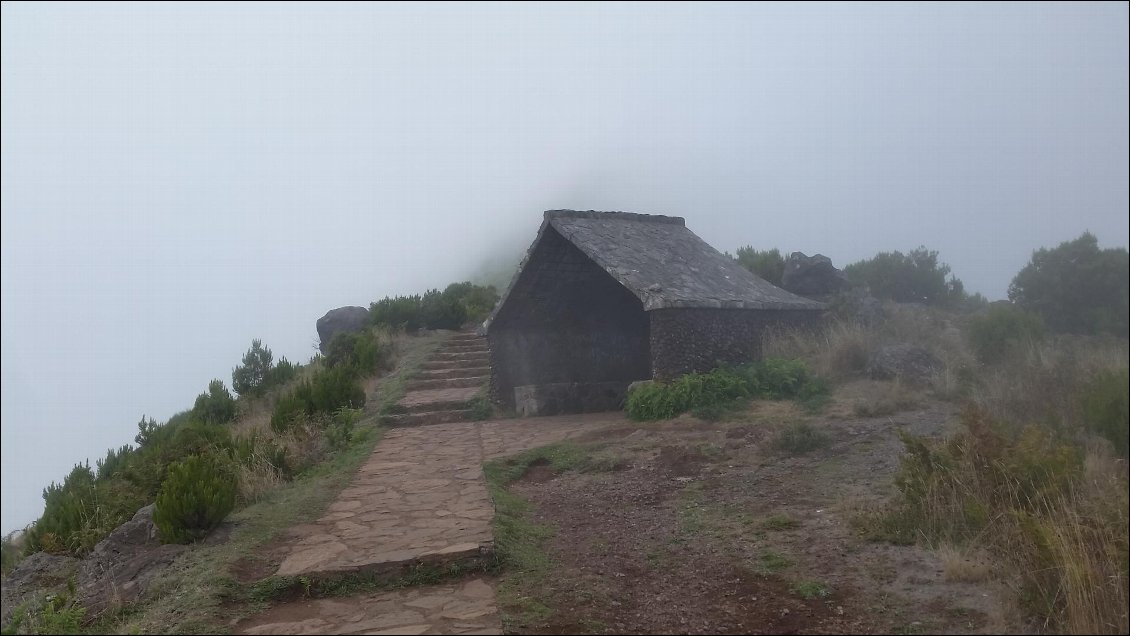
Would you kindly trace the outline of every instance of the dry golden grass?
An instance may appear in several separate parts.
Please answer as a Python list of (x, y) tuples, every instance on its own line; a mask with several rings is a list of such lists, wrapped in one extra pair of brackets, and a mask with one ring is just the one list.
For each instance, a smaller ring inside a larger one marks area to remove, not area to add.
[(990, 556), (967, 547), (961, 547), (948, 543), (943, 543), (936, 548), (936, 552), (942, 564), (944, 577), (949, 581), (960, 582), (979, 582), (987, 580), (994, 574)]
[(285, 481), (276, 468), (265, 458), (256, 457), (249, 463), (239, 465), (236, 470), (237, 483), (239, 496), (244, 505), (255, 503), (271, 492), (275, 491), (283, 485)]

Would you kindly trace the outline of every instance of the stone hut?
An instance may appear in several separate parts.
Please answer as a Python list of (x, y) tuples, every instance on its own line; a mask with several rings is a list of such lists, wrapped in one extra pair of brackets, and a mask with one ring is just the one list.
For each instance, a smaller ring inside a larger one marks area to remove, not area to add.
[(619, 409), (629, 384), (636, 380), (659, 379), (759, 358), (762, 331), (771, 324), (816, 324), (825, 306), (775, 287), (724, 256), (685, 227), (684, 218), (616, 212), (556, 210), (544, 212), (544, 221), (520, 268), (484, 326), (490, 347), (492, 397), (526, 416)]

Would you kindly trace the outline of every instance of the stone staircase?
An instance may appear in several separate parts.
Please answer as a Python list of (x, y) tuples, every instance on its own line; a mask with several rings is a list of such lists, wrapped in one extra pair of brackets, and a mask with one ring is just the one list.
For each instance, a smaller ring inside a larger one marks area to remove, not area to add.
[(422, 364), (422, 371), (406, 383), (406, 394), (395, 406), (394, 413), (383, 416), (382, 423), (391, 426), (412, 426), (467, 421), (473, 420), (472, 402), (489, 384), (489, 352), (486, 339), (471, 333), (458, 333), (450, 338)]

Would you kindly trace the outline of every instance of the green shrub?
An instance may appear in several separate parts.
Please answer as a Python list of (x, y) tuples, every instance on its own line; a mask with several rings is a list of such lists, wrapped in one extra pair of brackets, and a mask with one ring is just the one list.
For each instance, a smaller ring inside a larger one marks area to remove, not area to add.
[(749, 246), (737, 249), (735, 259), (741, 266), (770, 283), (777, 286), (781, 286), (785, 264), (785, 260), (777, 248), (765, 251), (758, 251)]
[(235, 400), (220, 379), (214, 379), (209, 383), (208, 392), (198, 396), (191, 412), (193, 418), (201, 421), (220, 424), (232, 421), (236, 414), (236, 407)]
[(778, 450), (790, 454), (797, 455), (807, 453), (827, 446), (830, 442), (828, 436), (822, 431), (805, 422), (799, 422), (790, 425), (780, 431), (773, 440), (773, 447)]
[(423, 326), (420, 317), (420, 305), (421, 299), (419, 295), (409, 296), (387, 297), (370, 304), (370, 319), (373, 324), (379, 326), (383, 325), (393, 329), (402, 329), (408, 332), (414, 332)]
[(372, 374), (387, 363), (389, 358), (388, 353), (381, 345), (380, 338), (371, 330), (366, 330), (359, 332), (340, 332), (334, 335), (327, 349), (325, 358), (328, 368), (344, 366), (354, 369), (359, 375), (364, 376)]
[(719, 409), (735, 401), (749, 398), (766, 399), (811, 399), (827, 391), (827, 385), (812, 377), (802, 362), (795, 360), (768, 359), (759, 362), (734, 368), (720, 368), (704, 374), (694, 373), (683, 375), (669, 382), (650, 382), (637, 387), (627, 396), (626, 409), (630, 417), (639, 420), (669, 419), (689, 410), (696, 410), (709, 418)]
[(920, 247), (906, 254), (897, 251), (879, 253), (874, 257), (848, 265), (843, 270), (848, 279), (855, 284), (867, 286), (875, 297), (905, 303), (923, 303), (931, 305), (952, 306), (962, 303), (966, 297), (962, 282), (950, 275), (950, 268), (937, 260), (938, 252)]
[(1124, 369), (1117, 372), (1107, 372), (1101, 373), (1085, 386), (1080, 397), (1084, 423), (1087, 428), (1110, 441), (1115, 451), (1125, 459), (1130, 451), (1130, 382), (1130, 370)]
[(242, 359), (242, 365), (235, 367), (232, 372), (232, 388), (239, 396), (248, 395), (261, 396), (267, 388), (269, 375), (272, 369), (273, 355), (270, 349), (263, 347), (260, 339), (254, 339), (249, 350), (245, 353)]
[(364, 391), (359, 383), (356, 370), (348, 365), (341, 365), (336, 367), (320, 369), (311, 379), (302, 381), (289, 392), (281, 397), (276, 404), (271, 420), (271, 426), (277, 432), (282, 432), (292, 427), (300, 419), (321, 414), (329, 415), (341, 408), (361, 408), (365, 402)]
[(499, 298), (498, 290), (492, 285), (482, 286), (473, 284), (469, 282), (451, 283), (443, 292), (444, 297), (456, 301), (463, 307), (466, 321), (480, 322), (486, 318), (493, 309)]
[(1030, 263), (1016, 275), (1009, 287), (1009, 298), (1019, 306), (1040, 315), (1049, 328), (1058, 332), (1085, 334), (1104, 333), (1125, 337), (1128, 330), (1130, 287), (1130, 256), (1125, 248), (1099, 249), (1096, 237), (1088, 232), (1074, 240), (1062, 243), (1054, 249), (1041, 248), (1033, 253)]
[(268, 374), (267, 379), (267, 383), (268, 387), (282, 386), (291, 381), (297, 374), (302, 365), (296, 365), (291, 363), (283, 356), (275, 366)]
[(983, 314), (970, 319), (967, 332), (969, 341), (978, 359), (986, 363), (996, 363), (1003, 359), (1006, 355), (1024, 345), (1042, 340), (1044, 336), (1044, 327), (1042, 319), (1038, 316), (1013, 305), (1005, 304), (994, 304)]
[(480, 286), (467, 282), (449, 284), (442, 293), (434, 288), (422, 295), (387, 297), (370, 304), (370, 317), (372, 324), (413, 332), (421, 328), (434, 329), (458, 329), (468, 321), (480, 321), (488, 315), (498, 300), (498, 292), (494, 286)]
[(427, 329), (447, 329), (454, 330), (459, 329), (466, 320), (467, 316), (466, 310), (456, 297), (446, 295), (437, 290), (429, 290), (421, 298), (420, 311), (421, 321)]
[(361, 418), (361, 409), (339, 408), (329, 420), (325, 430), (326, 439), (331, 449), (337, 451), (343, 450), (349, 446), (353, 439), (355, 424)]
[(235, 480), (226, 465), (211, 455), (193, 455), (172, 466), (157, 498), (154, 513), (154, 521), (164, 543), (188, 543), (203, 537), (229, 514), (234, 506), (237, 489)]

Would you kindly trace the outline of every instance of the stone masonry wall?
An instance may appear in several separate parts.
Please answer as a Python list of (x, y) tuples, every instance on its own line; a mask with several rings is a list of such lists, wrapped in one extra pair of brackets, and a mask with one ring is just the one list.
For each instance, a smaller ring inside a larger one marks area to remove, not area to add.
[[(555, 403), (568, 405), (569, 412), (600, 409), (585, 402), (585, 395), (601, 395), (600, 391), (586, 392), (583, 385), (629, 382), (650, 377), (648, 320), (641, 303), (634, 295), (552, 228), (548, 228), (489, 328), (493, 400), (507, 406), (515, 407), (515, 388), (567, 383), (578, 387), (567, 400), (550, 400)], [(541, 395), (546, 392), (526, 388), (524, 394)], [(559, 395), (559, 386), (551, 394)]]
[(767, 327), (774, 325), (805, 326), (816, 326), (821, 319), (822, 311), (686, 308), (682, 309), (660, 309), (649, 312), (651, 364), (652, 376), (657, 379), (667, 379), (686, 373), (708, 371), (721, 365), (734, 365), (749, 362), (760, 358), (762, 337)]

